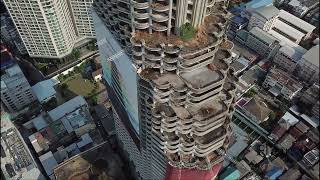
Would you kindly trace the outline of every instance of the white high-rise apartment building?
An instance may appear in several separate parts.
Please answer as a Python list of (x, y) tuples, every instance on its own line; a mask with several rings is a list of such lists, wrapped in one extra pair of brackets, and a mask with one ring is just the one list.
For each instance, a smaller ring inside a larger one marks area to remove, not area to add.
[(87, 0), (79, 2), (79, 0), (4, 0), (5, 4), (22, 39), (30, 56), (32, 57), (47, 58), (62, 58), (72, 52), (73, 47), (76, 42), (84, 38), (95, 38), (92, 22), (91, 13), (92, 0)]

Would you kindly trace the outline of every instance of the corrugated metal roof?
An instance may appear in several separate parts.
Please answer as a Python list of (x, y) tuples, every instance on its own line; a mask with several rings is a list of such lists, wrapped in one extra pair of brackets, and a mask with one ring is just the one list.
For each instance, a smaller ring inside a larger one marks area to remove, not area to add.
[(52, 119), (54, 121), (59, 119), (71, 112), (82, 106), (88, 104), (82, 96), (78, 96), (68, 101), (52, 110), (48, 112), (49, 115)]
[(277, 39), (271, 35), (261, 29), (257, 27), (253, 27), (250, 31), (250, 34), (252, 34), (261, 40), (265, 42), (269, 45), (275, 42)]

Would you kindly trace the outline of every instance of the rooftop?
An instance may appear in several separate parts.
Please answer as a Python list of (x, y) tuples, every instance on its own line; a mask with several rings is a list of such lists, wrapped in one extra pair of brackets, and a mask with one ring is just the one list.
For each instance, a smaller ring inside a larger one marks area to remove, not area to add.
[(257, 27), (253, 27), (249, 32), (259, 39), (263, 41), (269, 45), (267, 46), (269, 46), (277, 41), (277, 39), (271, 35), (261, 29)]
[(56, 93), (55, 88), (54, 90), (55, 82), (53, 80), (49, 79), (47, 80), (46, 80), (39, 82), (33, 86), (32, 85), (32, 89), (38, 100), (38, 101), (43, 102), (49, 100), (49, 98), (55, 95)]
[(313, 47), (305, 53), (302, 57), (302, 58), (316, 66), (319, 67), (319, 45), (317, 45)]
[(279, 83), (283, 86), (284, 86), (294, 92), (300, 90), (303, 86), (300, 82), (292, 78), (289, 74), (282, 70), (277, 68), (272, 68), (268, 75), (268, 76)]
[(70, 113), (82, 106), (85, 105), (87, 105), (87, 103), (83, 97), (82, 96), (78, 96), (68, 101), (52, 110), (48, 112), (49, 115), (53, 121), (57, 120)]
[(284, 19), (289, 25), (289, 23), (293, 25), (306, 31), (307, 32), (312, 32), (316, 27), (301, 19), (283, 10), (280, 10), (279, 14), (279, 18), (280, 18)]
[(283, 46), (278, 50), (281, 52), (284, 54), (285, 54), (290, 57), (291, 57), (294, 62), (298, 62), (307, 50), (303, 51), (299, 51), (296, 49), (287, 45)]
[(279, 11), (279, 8), (278, 10), (275, 6), (271, 5), (268, 5), (270, 6), (265, 6), (254, 9), (255, 13), (259, 14), (262, 17), (268, 20), (278, 15)]
[(263, 100), (257, 96), (255, 96), (245, 103), (242, 107), (243, 108), (247, 111), (251, 113), (254, 116), (261, 122), (263, 122), (269, 115), (272, 111), (273, 110), (269, 109), (265, 102), (263, 102)]
[(53, 155), (51, 151), (48, 152), (39, 157), (39, 159), (41, 163), (44, 168), (47, 175), (50, 176), (53, 174), (53, 170), (58, 164)]

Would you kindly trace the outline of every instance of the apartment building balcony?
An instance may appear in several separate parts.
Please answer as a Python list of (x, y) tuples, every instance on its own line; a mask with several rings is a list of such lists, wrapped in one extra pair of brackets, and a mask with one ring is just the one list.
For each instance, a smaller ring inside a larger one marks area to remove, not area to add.
[(169, 20), (169, 17), (167, 13), (153, 13), (151, 16), (152, 20), (158, 22), (164, 22)]
[(168, 30), (168, 27), (166, 23), (164, 23), (152, 22), (152, 29), (156, 31), (161, 31), (159, 32), (164, 31)]
[(162, 49), (162, 45), (161, 44), (153, 46), (147, 45), (149, 44), (144, 43), (145, 50), (146, 49), (150, 51), (162, 53), (160, 52)]
[(220, 141), (219, 141), (206, 148), (202, 148), (201, 145), (196, 145), (195, 150), (195, 155), (199, 156), (200, 157), (205, 157), (212, 152), (223, 146), (224, 141), (222, 140)]
[(134, 63), (139, 65), (143, 64), (143, 61), (141, 56), (137, 56), (133, 54), (132, 59)]
[(200, 147), (207, 148), (213, 144), (214, 144), (224, 139), (226, 135), (226, 131), (223, 127), (219, 127), (221, 128), (215, 129), (206, 134), (202, 136), (196, 136), (195, 139), (196, 144)]
[(130, 0), (119, 0), (117, 1), (122, 2), (129, 5), (130, 4)]
[(222, 86), (218, 86), (213, 89), (210, 89), (210, 90), (203, 93), (198, 94), (194, 93), (192, 93), (192, 92), (188, 94), (188, 100), (194, 103), (202, 101), (205, 99), (209, 98), (216, 95), (219, 95), (219, 93), (223, 88)]
[(157, 95), (162, 97), (165, 96), (169, 96), (172, 92), (173, 94), (173, 90), (171, 89), (167, 89), (163, 90), (155, 88), (154, 89), (155, 94), (157, 94)]
[(149, 22), (141, 22), (135, 21), (134, 24), (135, 28), (139, 29), (143, 30), (141, 29), (145, 29), (149, 28)]
[(168, 44), (168, 46), (167, 44), (164, 48), (164, 52), (170, 55), (173, 55), (179, 53), (179, 51), (180, 51), (182, 47), (177, 46)]
[(164, 70), (169, 71), (175, 71), (177, 69), (176, 65), (166, 64), (163, 65)]
[(133, 0), (132, 3), (133, 3), (133, 7), (137, 9), (145, 9), (149, 8), (149, 2), (145, 2), (144, 0)]
[(152, 10), (159, 12), (164, 12), (169, 10), (169, 6), (168, 2), (164, 1), (159, 1), (151, 4)]
[(149, 14), (147, 10), (137, 10), (139, 11), (134, 11), (133, 14), (134, 18), (139, 19), (145, 19), (149, 18)]
[(146, 60), (155, 61), (160, 61), (162, 59), (161, 55), (154, 53), (144, 53), (144, 58), (145, 56)]
[(215, 4), (215, 0), (208, 0), (207, 5), (208, 6), (213, 6)]
[(142, 47), (143, 41), (138, 40), (133, 37), (130, 38), (130, 43), (133, 45), (131, 46), (135, 46)]
[(202, 67), (197, 69), (186, 73), (184, 72), (180, 73), (180, 76), (182, 79), (190, 89), (198, 94), (209, 90), (212, 89), (222, 83), (223, 78), (224, 80), (224, 76), (220, 71), (216, 71), (206, 68), (208, 67)]
[(234, 46), (233, 42), (230, 41), (225, 39), (221, 42), (220, 46), (220, 50), (221, 49), (232, 51), (232, 50)]
[(186, 154), (181, 155), (181, 160), (183, 164), (184, 167), (191, 168), (195, 167), (197, 162), (197, 157), (193, 156), (190, 154), (184, 153)]
[(215, 52), (216, 51), (209, 51), (211, 52), (203, 51), (200, 53), (198, 53), (193, 55), (183, 56), (183, 59), (184, 60), (180, 61), (181, 65), (186, 67), (190, 67), (196, 64), (199, 64), (203, 62), (212, 60), (213, 56), (214, 58)]
[(214, 121), (211, 119), (210, 118), (210, 122), (205, 123), (205, 125), (201, 124), (201, 126), (200, 127), (200, 123), (194, 124), (193, 127), (195, 128), (193, 128), (195, 132), (194, 133), (195, 135), (200, 136), (206, 135), (206, 134), (219, 128), (222, 126), (223, 126), (225, 119), (226, 116), (222, 116), (224, 117), (218, 118), (218, 119)]
[(163, 60), (164, 62), (169, 64), (173, 64), (177, 63), (177, 62), (179, 58), (178, 58), (164, 57)]
[(146, 60), (145, 59), (144, 63), (146, 67), (151, 68), (151, 67), (155, 69), (160, 69), (161, 67), (160, 61), (158, 62)]

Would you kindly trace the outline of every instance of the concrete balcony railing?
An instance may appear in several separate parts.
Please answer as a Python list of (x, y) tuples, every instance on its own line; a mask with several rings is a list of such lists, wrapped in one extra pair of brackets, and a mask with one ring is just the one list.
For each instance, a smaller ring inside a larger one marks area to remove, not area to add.
[(131, 36), (130, 41), (132, 45), (132, 46), (136, 46), (141, 47), (143, 43), (144, 42), (136, 40), (133, 36), (132, 38)]
[(169, 5), (164, 2), (162, 3), (155, 3), (151, 4), (152, 9), (155, 11), (160, 12), (164, 12), (169, 10)]
[[(196, 145), (199, 149), (204, 149), (209, 148), (214, 145), (219, 143), (224, 142), (224, 141), (226, 137), (226, 135), (223, 135), (223, 136), (215, 138), (215, 139), (205, 144), (202, 144), (200, 143)], [(197, 141), (196, 143), (198, 143)]]
[(178, 59), (179, 58), (175, 58), (165, 57), (163, 59), (164, 62), (169, 64), (173, 64), (177, 63)]
[(216, 121), (211, 121), (209, 124), (209, 121), (206, 125), (198, 126), (194, 125), (193, 128), (195, 132), (193, 133), (198, 136), (202, 136), (207, 134), (221, 127), (221, 125), (222, 127), (225, 120), (225, 117), (223, 117)]
[(139, 2), (138, 0), (134, 0), (132, 1), (133, 3), (133, 7), (137, 9), (145, 9), (149, 8), (149, 2)]
[(208, 91), (208, 92), (200, 94), (190, 93), (188, 96), (188, 100), (189, 100), (194, 103), (196, 103), (208, 98), (214, 95), (220, 95), (218, 94), (223, 88), (222, 86), (218, 87), (220, 86), (216, 87), (213, 89)]
[(149, 23), (148, 22), (142, 23), (136, 21), (134, 22), (135, 28), (140, 29), (145, 29), (149, 28)]
[(199, 147), (202, 145), (198, 146), (198, 144), (195, 149), (195, 155), (199, 156), (200, 157), (204, 157), (211, 153), (212, 152), (223, 146), (223, 142), (225, 141), (220, 141), (220, 142), (213, 144), (207, 148), (203, 148)]
[(148, 51), (159, 52), (159, 54), (162, 49), (161, 45), (151, 46), (145, 43), (144, 44), (145, 49), (150, 50)]
[(152, 29), (156, 31), (164, 31), (168, 30), (168, 29), (167, 25), (163, 25), (159, 23), (153, 22), (152, 25)]
[(177, 69), (176, 65), (166, 64), (163, 65), (164, 70), (169, 71), (175, 71)]
[(181, 49), (182, 48), (177, 46), (171, 45), (166, 45), (164, 48), (164, 52), (168, 54), (177, 54)]
[(160, 22), (164, 22), (169, 20), (169, 18), (168, 14), (164, 13), (155, 13), (151, 15), (153, 21)]
[(149, 13), (146, 12), (142, 13), (136, 11), (134, 12), (133, 13), (134, 18), (139, 19), (145, 19), (149, 18)]
[(159, 56), (152, 54), (148, 53), (144, 53), (144, 57), (148, 60), (153, 61), (160, 61), (162, 59), (161, 55), (157, 55)]

